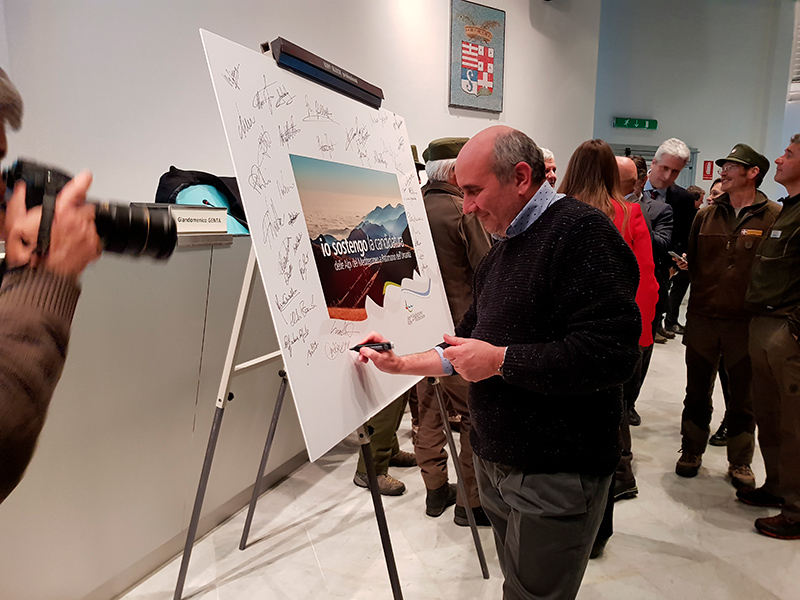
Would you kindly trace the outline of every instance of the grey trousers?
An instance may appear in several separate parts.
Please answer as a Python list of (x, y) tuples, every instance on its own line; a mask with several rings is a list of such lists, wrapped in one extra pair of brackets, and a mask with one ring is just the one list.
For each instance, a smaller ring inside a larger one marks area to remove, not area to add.
[(504, 575), (503, 600), (573, 600), (577, 595), (603, 514), (613, 475), (599, 477), (569, 473), (547, 474), (527, 474), (521, 469), (484, 460), (475, 455), (474, 460), (482, 505), (491, 522), (501, 568)]
[(800, 345), (789, 332), (786, 318), (763, 316), (755, 316), (750, 323), (750, 352), (752, 357), (754, 389), (758, 390), (754, 403), (760, 448), (766, 468), (766, 480), (764, 486), (766, 490), (785, 499), (785, 503), (781, 508), (782, 514), (793, 520), (800, 520)]

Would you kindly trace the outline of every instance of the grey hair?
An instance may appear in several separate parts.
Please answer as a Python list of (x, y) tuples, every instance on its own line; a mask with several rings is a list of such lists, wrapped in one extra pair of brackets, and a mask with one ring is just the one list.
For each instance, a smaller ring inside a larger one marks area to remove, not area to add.
[(555, 161), (555, 157), (552, 151), (546, 148), (540, 148), (540, 149), (542, 153), (544, 161), (551, 160)]
[(798, 134), (795, 134), (791, 137), (790, 142), (792, 144), (800, 144), (800, 133), (796, 133)]
[(18, 130), (21, 126), (23, 111), (23, 104), (22, 99), (17, 89), (8, 77), (4, 70), (0, 68), (0, 122), (7, 122), (14, 131)]
[(657, 150), (654, 157), (655, 161), (660, 162), (664, 154), (670, 155), (684, 161), (684, 163), (688, 162), (690, 158), (690, 151), (687, 145), (682, 141), (676, 138), (670, 138), (662, 143)]
[(436, 181), (448, 182), (451, 174), (456, 164), (456, 158), (451, 159), (431, 160), (425, 163), (425, 170), (429, 180)]
[(515, 166), (522, 161), (532, 168), (532, 180), (536, 182), (545, 181), (545, 171), (543, 155), (541, 150), (531, 138), (521, 131), (513, 129), (498, 135), (495, 139), (492, 155), (492, 171), (500, 183), (510, 183), (515, 178)]

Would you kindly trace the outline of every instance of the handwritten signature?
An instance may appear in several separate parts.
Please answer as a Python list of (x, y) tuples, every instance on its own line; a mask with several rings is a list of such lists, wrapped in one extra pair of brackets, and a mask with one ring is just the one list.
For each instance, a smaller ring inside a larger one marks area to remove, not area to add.
[(253, 165), (248, 179), (249, 185), (256, 191), (260, 193), (269, 185), (270, 181), (266, 180), (259, 166), (260, 165)]
[(331, 325), (330, 334), (333, 335), (346, 337), (350, 338), (357, 333), (355, 329), (355, 324), (352, 322), (345, 322), (347, 321), (338, 322), (334, 321)]
[(414, 187), (418, 185), (417, 176), (413, 173), (406, 177), (403, 187), (403, 191), (406, 193), (411, 193)]
[(399, 129), (403, 126), (404, 122), (402, 118), (400, 118), (396, 115), (394, 115), (394, 119), (393, 126), (395, 130)]
[(275, 83), (268, 84), (265, 75), (263, 75), (264, 87), (259, 89), (254, 96), (252, 103), (253, 108), (261, 110), (267, 105), (272, 115), (272, 100), (276, 97), (270, 94), (269, 89)]
[(293, 266), (290, 262), (290, 253), (291, 237), (286, 237), (282, 243), (278, 253), (278, 263), (279, 271), (283, 277), (285, 285), (288, 285), (292, 275), (293, 270)]
[(349, 342), (345, 341), (341, 342), (325, 342), (325, 353), (326, 357), (330, 360), (335, 360), (338, 356), (347, 352), (349, 346)]
[(292, 310), (289, 314), (288, 324), (292, 326), (296, 325), (299, 322), (309, 313), (313, 310), (317, 308), (312, 294), (311, 300), (307, 306), (305, 300), (300, 300), (298, 307)]
[(315, 100), (313, 108), (310, 103), (307, 94), (305, 97), (305, 102), (307, 115), (303, 119), (303, 121), (310, 122), (318, 122), (325, 121), (339, 124), (333, 119), (333, 116), (329, 108)]
[[(295, 188), (294, 182), (287, 186), (283, 180), (283, 173), (281, 170), (280, 175), (280, 179), (276, 181), (277, 188), (282, 199), (285, 196)], [(292, 219), (292, 223), (295, 221)]]
[(311, 357), (314, 355), (319, 346), (318, 342), (314, 340), (309, 346), (306, 357), (307, 359), (307, 366), (308, 364), (309, 366)]
[(238, 132), (240, 139), (244, 139), (249, 131), (250, 131), (256, 122), (255, 118), (244, 118), (239, 111), (237, 104), (238, 124)]
[(239, 74), (240, 64), (238, 64), (232, 69), (225, 69), (222, 76), (225, 81), (232, 87), (236, 89), (240, 89), (239, 84)]
[(278, 86), (277, 91), (278, 96), (274, 106), (277, 108), (281, 106), (286, 105), (292, 104), (295, 97), (287, 91), (285, 86)]
[(307, 273), (308, 269), (309, 257), (308, 253), (304, 253), (301, 257), (299, 261), (299, 269), (300, 275), (302, 280), (307, 281)]
[(293, 244), (293, 254), (296, 254), (297, 250), (299, 247), (301, 243), (304, 236), (304, 232), (300, 232), (295, 236)]
[(370, 136), (367, 126), (358, 126), (358, 119), (356, 118), (354, 127), (346, 130), (346, 145), (345, 150), (348, 150), (353, 142), (360, 151), (363, 148)]
[(388, 115), (384, 113), (379, 113), (378, 116), (371, 116), (371, 120), (373, 122), (371, 123), (384, 125), (388, 120)]
[(288, 146), (290, 141), (298, 134), (300, 133), (300, 129), (295, 125), (293, 121), (293, 117), (290, 117), (290, 120), (285, 122), (285, 127), (278, 126), (280, 141), (282, 145)]
[(321, 153), (327, 154), (330, 159), (335, 148), (335, 144), (328, 140), (327, 133), (324, 136), (324, 141), (318, 135), (317, 138), (318, 146)]
[(265, 158), (271, 158), (269, 154), (269, 149), (271, 148), (272, 142), (270, 135), (262, 126), (258, 139), (258, 157), (257, 162), (258, 166), (262, 165)]
[(284, 224), (282, 216), (279, 216), (274, 206), (272, 199), (271, 198), (268, 202), (267, 210), (262, 220), (262, 227), (263, 243), (268, 243), (271, 249), (272, 245), (272, 241), (277, 238), (280, 230)]
[(277, 293), (275, 296), (276, 305), (279, 311), (282, 313), (294, 299), (298, 296), (299, 292), (297, 289), (290, 287), (288, 291), (281, 294), (280, 297)]
[(292, 347), (299, 342), (304, 342), (309, 335), (308, 327), (304, 326), (297, 331), (284, 335), (283, 342), (284, 348), (288, 351), (290, 358), (293, 354)]

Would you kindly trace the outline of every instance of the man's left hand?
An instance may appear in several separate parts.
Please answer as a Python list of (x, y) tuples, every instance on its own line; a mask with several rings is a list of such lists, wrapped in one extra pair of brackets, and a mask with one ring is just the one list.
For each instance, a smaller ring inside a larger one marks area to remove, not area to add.
[(463, 379), (470, 382), (477, 382), (499, 374), (498, 368), (502, 365), (505, 353), (505, 348), (495, 346), (480, 340), (452, 336), (445, 334), (444, 341), (451, 346), (443, 350), (443, 354)]

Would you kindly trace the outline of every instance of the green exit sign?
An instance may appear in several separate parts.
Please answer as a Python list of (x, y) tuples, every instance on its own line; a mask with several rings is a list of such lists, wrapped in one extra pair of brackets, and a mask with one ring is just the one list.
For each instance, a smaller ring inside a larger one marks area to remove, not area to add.
[(654, 119), (641, 119), (621, 117), (614, 117), (612, 120), (612, 126), (620, 128), (629, 128), (649, 130), (656, 130), (658, 126), (658, 121)]

